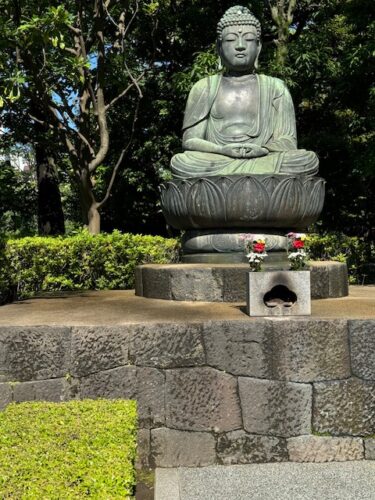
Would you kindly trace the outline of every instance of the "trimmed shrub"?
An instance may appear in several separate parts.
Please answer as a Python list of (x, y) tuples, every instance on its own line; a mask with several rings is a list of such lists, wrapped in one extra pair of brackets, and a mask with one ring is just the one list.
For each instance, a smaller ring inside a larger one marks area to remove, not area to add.
[(11, 404), (0, 415), (0, 498), (52, 499), (111, 498), (133, 498), (135, 483), (134, 463), (136, 454), (136, 403), (132, 401), (110, 400), (85, 400), (62, 403), (33, 403)]
[(134, 287), (134, 270), (137, 265), (144, 263), (168, 263), (176, 261), (178, 257), (178, 245), (177, 240), (159, 237), (128, 234), (122, 234), (117, 231), (110, 234), (91, 235), (85, 231), (74, 236), (68, 237), (30, 237), (8, 241), (5, 252), (11, 279), (17, 289), (17, 298), (21, 299), (29, 297), (41, 291), (122, 289), (130, 289)]
[(312, 260), (331, 260), (347, 263), (350, 282), (354, 284), (362, 281), (363, 267), (368, 261), (375, 260), (375, 248), (361, 238), (348, 236), (341, 233), (327, 233), (322, 235), (314, 234), (309, 234), (306, 246)]

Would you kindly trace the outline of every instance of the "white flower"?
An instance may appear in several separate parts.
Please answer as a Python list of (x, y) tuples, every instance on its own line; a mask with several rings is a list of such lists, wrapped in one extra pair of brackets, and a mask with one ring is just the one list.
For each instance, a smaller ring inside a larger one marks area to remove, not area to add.
[(306, 258), (307, 256), (306, 252), (303, 250), (298, 250), (300, 251), (292, 252), (288, 255), (288, 259), (293, 260), (301, 259), (301, 260)]

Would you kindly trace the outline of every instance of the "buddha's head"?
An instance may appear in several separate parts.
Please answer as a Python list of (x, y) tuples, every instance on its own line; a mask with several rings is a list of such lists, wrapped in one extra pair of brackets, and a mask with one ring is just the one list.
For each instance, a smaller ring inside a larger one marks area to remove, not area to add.
[(239, 6), (229, 8), (220, 20), (217, 27), (217, 46), (220, 58), (223, 64), (228, 71), (238, 73), (248, 73), (256, 68), (259, 54), (261, 50), (261, 43), (260, 39), (261, 33), (261, 27), (259, 22), (247, 7)]

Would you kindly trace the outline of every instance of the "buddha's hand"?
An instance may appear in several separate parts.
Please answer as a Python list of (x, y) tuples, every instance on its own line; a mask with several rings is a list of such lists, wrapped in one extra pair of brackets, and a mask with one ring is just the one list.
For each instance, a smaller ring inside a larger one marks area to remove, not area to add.
[(254, 158), (264, 156), (268, 154), (268, 150), (255, 144), (251, 143), (233, 143), (235, 144), (230, 144), (222, 147), (222, 154), (234, 158)]

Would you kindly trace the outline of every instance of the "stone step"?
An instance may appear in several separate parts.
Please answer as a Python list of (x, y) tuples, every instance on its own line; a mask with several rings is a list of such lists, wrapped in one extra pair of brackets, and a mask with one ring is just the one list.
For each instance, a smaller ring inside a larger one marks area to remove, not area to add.
[(375, 500), (375, 462), (344, 462), (342, 463), (316, 464), (302, 464), (286, 463), (278, 464), (258, 464), (231, 466), (219, 466), (199, 468), (156, 469), (155, 500), (318, 500)]

